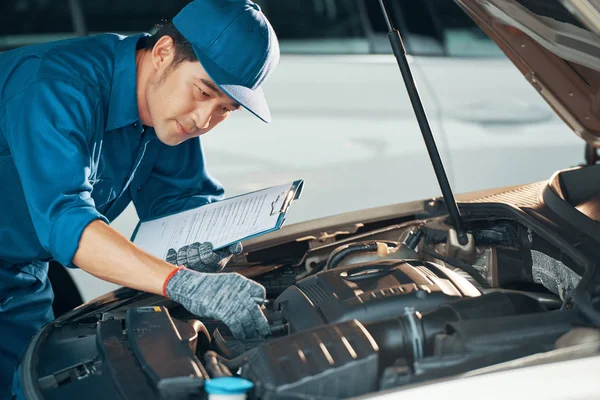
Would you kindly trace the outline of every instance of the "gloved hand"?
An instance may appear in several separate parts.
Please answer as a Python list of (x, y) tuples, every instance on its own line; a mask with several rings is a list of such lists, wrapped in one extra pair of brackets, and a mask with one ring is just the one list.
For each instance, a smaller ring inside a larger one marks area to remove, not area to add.
[(164, 294), (169, 298), (181, 304), (189, 311), (197, 316), (213, 318), (222, 321), (228, 326), (235, 338), (242, 339), (270, 335), (270, 330), (267, 320), (254, 298), (264, 299), (266, 294), (263, 286), (237, 273), (203, 273), (183, 268), (179, 268), (171, 277), (166, 280), (164, 287)]
[(241, 254), (242, 250), (242, 245), (238, 242), (231, 245), (225, 248), (214, 251), (212, 243), (208, 242), (201, 243), (197, 242), (181, 247), (177, 252), (174, 248), (169, 249), (166, 257), (166, 261), (175, 265), (182, 265), (187, 268), (202, 272), (218, 272), (222, 270), (233, 255)]
[(542, 285), (549, 290), (560, 297), (563, 301), (568, 297), (570, 297), (572, 293), (581, 281), (581, 277), (560, 261), (553, 258), (539, 251), (531, 250), (532, 260), (532, 274), (535, 282)]

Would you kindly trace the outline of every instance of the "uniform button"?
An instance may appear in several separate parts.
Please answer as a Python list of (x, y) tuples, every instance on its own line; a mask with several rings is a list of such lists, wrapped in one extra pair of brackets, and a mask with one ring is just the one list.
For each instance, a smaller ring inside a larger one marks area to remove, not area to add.
[(138, 127), (138, 123), (136, 122), (137, 123), (133, 123), (133, 127), (136, 128)]

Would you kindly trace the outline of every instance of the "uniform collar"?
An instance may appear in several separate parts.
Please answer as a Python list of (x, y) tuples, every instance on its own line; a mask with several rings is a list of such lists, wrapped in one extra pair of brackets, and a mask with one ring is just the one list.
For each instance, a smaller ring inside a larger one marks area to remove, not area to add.
[(106, 130), (114, 130), (135, 123), (139, 123), (140, 119), (137, 100), (136, 83), (137, 74), (136, 69), (136, 51), (138, 43), (141, 39), (148, 36), (148, 34), (139, 34), (121, 39), (116, 48), (114, 70), (110, 96)]

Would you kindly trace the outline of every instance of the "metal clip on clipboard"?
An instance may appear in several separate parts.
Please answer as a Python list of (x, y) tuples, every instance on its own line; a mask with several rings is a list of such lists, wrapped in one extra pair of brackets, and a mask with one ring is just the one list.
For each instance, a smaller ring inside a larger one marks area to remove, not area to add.
[[(270, 216), (273, 216), (278, 214), (282, 214), (286, 212), (290, 204), (294, 197), (294, 192), (293, 188), (286, 193), (282, 193), (279, 195), (277, 197), (272, 203), (271, 201), (271, 209)], [(286, 197), (283, 202), (279, 210), (276, 209), (276, 206), (279, 201), (284, 194), (286, 195)]]
[[(292, 201), (299, 198), (303, 188), (303, 179), (295, 182), (289, 190), (278, 195), (276, 199), (271, 203), (271, 208), (270, 217), (278, 214), (282, 214), (286, 213)], [(282, 195), (286, 196), (279, 210), (276, 209), (278, 204), (280, 200)]]

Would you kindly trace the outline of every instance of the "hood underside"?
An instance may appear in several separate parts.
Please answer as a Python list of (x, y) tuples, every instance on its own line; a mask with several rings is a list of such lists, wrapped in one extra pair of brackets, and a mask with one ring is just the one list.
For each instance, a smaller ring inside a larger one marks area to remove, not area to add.
[(600, 147), (600, 109), (599, 105), (600, 73), (600, 5), (593, 0), (455, 0), (485, 33), (491, 38), (517, 67), (526, 78), (576, 134), (595, 147)]

